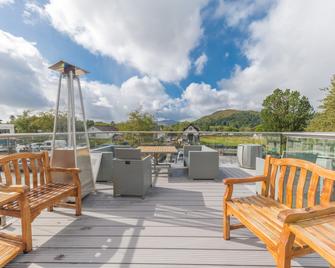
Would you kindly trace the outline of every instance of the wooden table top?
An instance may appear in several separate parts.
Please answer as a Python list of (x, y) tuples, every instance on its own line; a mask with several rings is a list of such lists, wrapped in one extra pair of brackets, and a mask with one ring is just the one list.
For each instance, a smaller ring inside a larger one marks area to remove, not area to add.
[(12, 192), (10, 193), (0, 192), (0, 206), (4, 206), (3, 205), (18, 199), (18, 198), (20, 195), (20, 193)]
[(172, 146), (139, 146), (138, 149), (140, 149), (142, 153), (177, 153), (177, 151), (176, 147)]
[(304, 241), (308, 245), (316, 252), (326, 260), (332, 265), (335, 266), (335, 214), (332, 215), (299, 222), (298, 223), (290, 224), (290, 228), (291, 232), (295, 234), (299, 239)]

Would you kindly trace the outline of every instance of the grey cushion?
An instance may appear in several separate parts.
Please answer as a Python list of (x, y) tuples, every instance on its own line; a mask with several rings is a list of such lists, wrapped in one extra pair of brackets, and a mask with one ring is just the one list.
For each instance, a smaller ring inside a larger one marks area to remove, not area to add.
[(115, 148), (115, 158), (120, 159), (125, 159), (140, 160), (141, 158), (141, 151), (140, 149), (128, 148)]

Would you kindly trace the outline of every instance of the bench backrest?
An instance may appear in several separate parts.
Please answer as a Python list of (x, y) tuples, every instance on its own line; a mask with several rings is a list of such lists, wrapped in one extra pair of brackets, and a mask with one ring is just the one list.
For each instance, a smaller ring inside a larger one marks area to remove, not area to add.
[(267, 156), (265, 161), (264, 174), (268, 179), (267, 182), (262, 184), (262, 195), (268, 196), (274, 199), (276, 198), (279, 202), (289, 207), (297, 207), (295, 208), (310, 207), (319, 203), (324, 205), (330, 202), (334, 193), (335, 171), (329, 170), (307, 161), (298, 159), (288, 158), (277, 159)]
[(0, 158), (0, 166), (1, 170), (0, 177), (1, 183), (2, 183), (8, 186), (11, 185), (22, 184), (26, 185), (31, 188), (34, 188), (40, 185), (43, 185), (50, 182), (49, 174), (50, 173), (46, 172), (49, 166), (49, 157), (47, 152), (42, 152), (38, 153), (19, 153), (13, 154), (6, 156)]

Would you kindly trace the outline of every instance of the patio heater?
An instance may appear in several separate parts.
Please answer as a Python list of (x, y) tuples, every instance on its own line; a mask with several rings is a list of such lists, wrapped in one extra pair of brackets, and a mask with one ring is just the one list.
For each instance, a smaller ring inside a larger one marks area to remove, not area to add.
[[(79, 77), (89, 72), (78, 67), (63, 61), (60, 61), (48, 68), (60, 72), (59, 79), (56, 106), (55, 112), (54, 125), (52, 140), (51, 163), (52, 166), (69, 168), (74, 167), (81, 169), (80, 176), (82, 197), (95, 190), (90, 157), (90, 149), (88, 136), (84, 106), (80, 81)], [(67, 174), (55, 173), (53, 178), (55, 182), (66, 183), (71, 182), (71, 176)], [(64, 111), (60, 113), (60, 102), (64, 103)], [(76, 116), (76, 107), (78, 111), (78, 116)], [(65, 85), (62, 89), (62, 81)], [(75, 81), (77, 86), (75, 91)], [(79, 105), (75, 102), (79, 100)]]

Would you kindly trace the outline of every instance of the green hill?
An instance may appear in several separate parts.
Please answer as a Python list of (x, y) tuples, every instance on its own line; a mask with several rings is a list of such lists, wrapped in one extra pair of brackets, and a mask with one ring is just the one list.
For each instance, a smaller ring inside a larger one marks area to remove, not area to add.
[(199, 119), (194, 121), (193, 123), (198, 126), (202, 130), (208, 130), (227, 131), (250, 130), (254, 129), (258, 125), (261, 123), (260, 113), (255, 111), (245, 111), (230, 109), (226, 109), (228, 110), (223, 110), (215, 112), (212, 114), (202, 117)]

